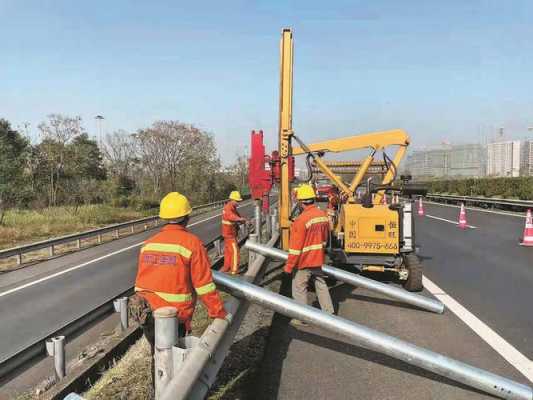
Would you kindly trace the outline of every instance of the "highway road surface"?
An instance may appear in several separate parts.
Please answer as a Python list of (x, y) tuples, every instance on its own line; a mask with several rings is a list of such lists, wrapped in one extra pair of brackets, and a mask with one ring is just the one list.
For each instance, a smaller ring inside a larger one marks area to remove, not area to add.
[[(422, 259), (425, 265), (425, 296), (431, 296), (430, 290), (449, 307), (443, 316), (418, 310), (365, 290), (342, 285), (331, 290), (339, 315), (424, 347), (526, 384), (533, 385), (533, 249), (519, 246), (518, 241), (524, 226), (524, 216), (518, 216), (467, 210), (469, 229), (462, 231), (456, 225), (459, 208), (426, 203), (426, 217), (416, 217), (416, 233)], [(464, 386), (385, 356), (353, 346), (343, 338), (313, 327), (295, 329), (289, 325), (286, 317), (276, 315), (259, 380), (256, 384), (258, 399), (363, 399), (368, 400), (399, 399), (484, 399), (493, 398)], [(287, 294), (288, 284), (283, 284), (284, 289)]]
[[(426, 217), (416, 217), (416, 231), (421, 257), (425, 266), (425, 296), (436, 296), (449, 307), (443, 316), (419, 310), (365, 290), (343, 285), (335, 286), (331, 292), (341, 316), (460, 360), (526, 384), (532, 384), (533, 330), (532, 296), (533, 278), (533, 249), (517, 245), (524, 225), (523, 216), (467, 210), (469, 229), (462, 231), (456, 226), (458, 207), (426, 204)], [(358, 398), (370, 400), (399, 399), (483, 399), (490, 397), (464, 386), (382, 355), (353, 346), (343, 338), (314, 327), (294, 329), (285, 317), (276, 314), (254, 396), (263, 399), (334, 399)], [(137, 254), (141, 241), (154, 232), (146, 232), (58, 258), (8, 274), (0, 278), (0, 311), (2, 315), (0, 353), (4, 358), (110, 298), (131, 287), (135, 275)], [(208, 242), (219, 234), (220, 220), (218, 211), (193, 218), (191, 229)], [(250, 204), (242, 206), (246, 215), (252, 216), (252, 208)], [(288, 286), (286, 281), (282, 288), (286, 295)]]
[[(0, 276), (0, 361), (7, 359), (14, 354), (55, 331), (60, 327), (65, 325), (132, 287), (136, 272), (138, 252), (143, 240), (154, 234), (156, 230), (149, 231), (127, 237), (63, 256)], [(208, 242), (220, 235), (220, 210), (193, 217), (189, 225), (190, 230), (200, 236), (204, 242)], [(250, 218), (253, 214), (252, 202), (247, 202), (239, 208), (242, 214)]]

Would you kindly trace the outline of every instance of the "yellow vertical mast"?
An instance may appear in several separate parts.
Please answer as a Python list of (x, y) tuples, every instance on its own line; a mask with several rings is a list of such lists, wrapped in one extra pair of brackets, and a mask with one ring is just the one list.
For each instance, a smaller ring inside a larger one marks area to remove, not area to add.
[(292, 152), (291, 144), (292, 128), (292, 117), (293, 63), (293, 39), (291, 30), (288, 28), (283, 28), (280, 46), (280, 94), (279, 129), (279, 151), (281, 167), (280, 176), (279, 208), (280, 212), (281, 245), (284, 250), (288, 250), (289, 246), (290, 210), (290, 197), (288, 160)]

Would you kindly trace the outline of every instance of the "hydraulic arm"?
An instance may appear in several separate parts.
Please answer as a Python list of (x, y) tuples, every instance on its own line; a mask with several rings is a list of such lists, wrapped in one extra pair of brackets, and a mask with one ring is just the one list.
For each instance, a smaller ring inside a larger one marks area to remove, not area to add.
[[(407, 146), (409, 145), (409, 136), (402, 130), (391, 130), (389, 131), (377, 132), (324, 141), (312, 144), (306, 145), (295, 137), (301, 146), (292, 150), (292, 155), (312, 154), (316, 165), (325, 175), (329, 177), (338, 188), (342, 191), (344, 195), (353, 200), (355, 191), (362, 181), (365, 175), (368, 171), (374, 160), (376, 152), (383, 151), (390, 146), (399, 146), (393, 158), (389, 160), (389, 166), (381, 183), (382, 185), (386, 185), (390, 184), (396, 175), (398, 166), (405, 154)], [(329, 152), (335, 153), (361, 149), (369, 149), (370, 153), (363, 161), (360, 167), (349, 185), (344, 182), (322, 158), (323, 154)], [(375, 201), (379, 203), (384, 193), (382, 189), (376, 196)]]

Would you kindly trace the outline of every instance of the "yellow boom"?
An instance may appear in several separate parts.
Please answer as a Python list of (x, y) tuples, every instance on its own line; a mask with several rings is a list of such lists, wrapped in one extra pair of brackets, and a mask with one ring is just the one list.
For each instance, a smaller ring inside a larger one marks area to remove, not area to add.
[[(333, 182), (348, 198), (353, 200), (355, 190), (361, 183), (363, 178), (372, 164), (375, 152), (384, 150), (389, 146), (399, 146), (394, 156), (393, 161), (394, 166), (388, 170), (382, 180), (382, 184), (386, 185), (390, 183), (394, 177), (396, 171), (392, 168), (397, 168), (405, 154), (407, 146), (409, 145), (409, 137), (404, 130), (394, 130), (370, 133), (329, 140), (291, 149), (293, 155), (301, 155), (310, 152), (326, 153), (327, 152), (341, 152), (368, 148), (371, 152), (364, 160), (349, 186), (347, 186), (319, 156), (315, 157), (315, 162), (317, 166), (324, 174), (330, 178)], [(383, 195), (383, 191), (379, 191), (376, 196), (375, 201), (379, 203), (382, 199)]]

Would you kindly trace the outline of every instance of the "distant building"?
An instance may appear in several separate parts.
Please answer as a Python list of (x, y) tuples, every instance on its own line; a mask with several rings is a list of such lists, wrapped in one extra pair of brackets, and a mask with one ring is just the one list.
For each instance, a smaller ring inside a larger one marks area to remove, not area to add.
[(520, 176), (533, 176), (533, 141), (527, 140), (521, 143), (520, 167)]
[(521, 165), (520, 160), (520, 141), (504, 141), (500, 142), (489, 143), (487, 146), (487, 175), (495, 177), (518, 177), (520, 174)]
[(486, 158), (485, 156), (486, 152), (484, 146), (477, 144), (464, 144), (462, 145), (454, 145), (449, 149), (448, 164), (448, 168), (447, 172), (449, 177), (481, 177), (485, 175), (485, 162)]
[(414, 151), (407, 157), (405, 171), (412, 175), (416, 179), (421, 179), (447, 176), (448, 154), (447, 149), (435, 149), (433, 150)]
[(420, 180), (444, 177), (480, 177), (485, 175), (485, 147), (479, 144), (465, 144), (461, 145), (446, 145), (438, 149), (414, 151), (408, 155), (404, 171), (409, 173), (416, 179)]

